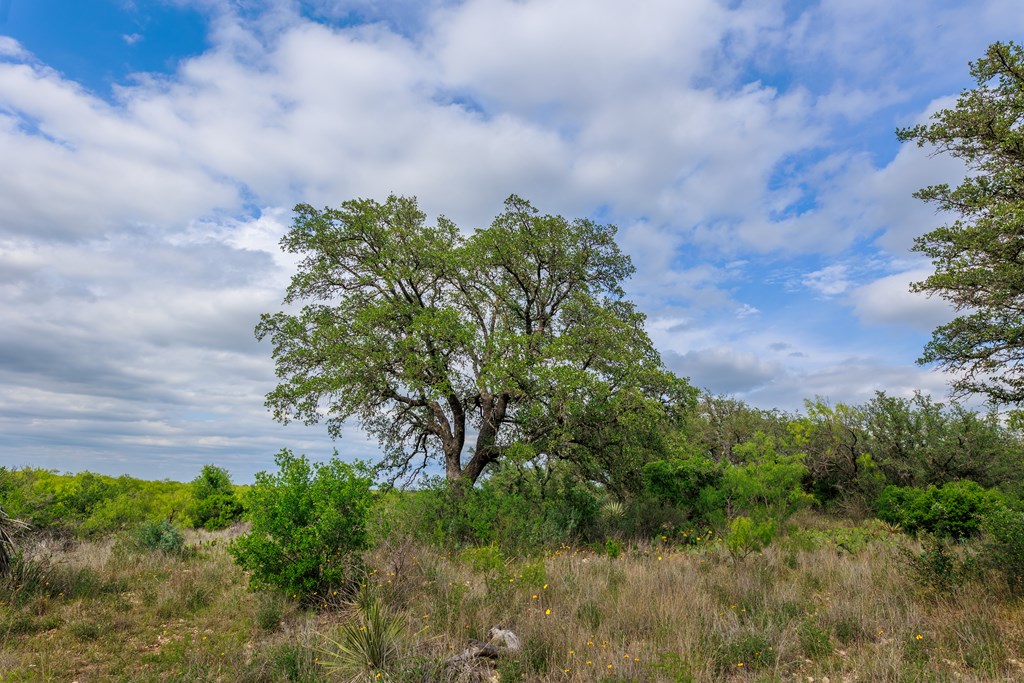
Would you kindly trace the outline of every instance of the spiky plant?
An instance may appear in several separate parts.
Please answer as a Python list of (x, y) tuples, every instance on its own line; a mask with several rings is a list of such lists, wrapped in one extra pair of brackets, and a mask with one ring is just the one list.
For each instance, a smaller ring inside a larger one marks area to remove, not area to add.
[(385, 607), (372, 593), (365, 592), (359, 596), (356, 605), (357, 618), (339, 627), (334, 633), (334, 637), (321, 635), (325, 645), (318, 648), (323, 655), (323, 666), (328, 674), (342, 674), (349, 682), (386, 680), (401, 658), (401, 638), (405, 627), (400, 618)]
[(9, 517), (4, 510), (0, 506), (0, 576), (6, 576), (10, 569), (11, 557), (14, 551), (14, 544), (13, 535), (18, 530), (28, 528), (29, 525), (19, 520), (15, 519)]

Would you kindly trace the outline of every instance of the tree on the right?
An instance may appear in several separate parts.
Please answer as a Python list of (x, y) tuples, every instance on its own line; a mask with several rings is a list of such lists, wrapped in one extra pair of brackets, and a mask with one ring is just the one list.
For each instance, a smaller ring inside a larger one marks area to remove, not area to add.
[(997, 404), (1020, 404), (1024, 399), (1024, 50), (1019, 44), (998, 42), (990, 46), (984, 56), (969, 65), (977, 86), (962, 93), (954, 107), (936, 112), (928, 123), (897, 130), (898, 139), (934, 148), (936, 154), (949, 154), (964, 161), (970, 172), (958, 186), (936, 185), (921, 189), (913, 195), (954, 216), (954, 220), (916, 239), (914, 249), (932, 258), (935, 274), (911, 285), (912, 291), (936, 294), (952, 303), (961, 315), (935, 330), (918, 363), (934, 363), (953, 372), (952, 388), (957, 395), (980, 394)]

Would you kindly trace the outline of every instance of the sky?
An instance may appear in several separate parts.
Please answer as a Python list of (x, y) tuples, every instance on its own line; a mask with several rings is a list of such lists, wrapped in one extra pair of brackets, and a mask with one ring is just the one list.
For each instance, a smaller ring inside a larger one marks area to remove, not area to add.
[(911, 195), (918, 188), (963, 177), (959, 162), (896, 140), (895, 129), (925, 121), (972, 85), (967, 68), (992, 42), (1024, 36), (1019, 0), (805, 0), (637, 0), (307, 0), (0, 0), (0, 464), (188, 481), (211, 462), (245, 484), (284, 447), (311, 457), (375, 458), (377, 446), (354, 425), (332, 443), (322, 425), (277, 424), (262, 403), (276, 382), (268, 343), (257, 343), (252, 331), (261, 313), (277, 311), (296, 262), (277, 248), (297, 202), (333, 207), (348, 199), (414, 194), (431, 219), (442, 213), (467, 231), (487, 225), (513, 192), (547, 213), (590, 217), (619, 226), (618, 242), (637, 268), (626, 292), (639, 306), (667, 366), (699, 387), (765, 408), (799, 410), (807, 397), (858, 404), (881, 390), (904, 397), (918, 389), (944, 400), (948, 378), (915, 362), (932, 329), (954, 315), (946, 303), (909, 293), (908, 284), (929, 274), (931, 263), (909, 250), (915, 238), (947, 220)]

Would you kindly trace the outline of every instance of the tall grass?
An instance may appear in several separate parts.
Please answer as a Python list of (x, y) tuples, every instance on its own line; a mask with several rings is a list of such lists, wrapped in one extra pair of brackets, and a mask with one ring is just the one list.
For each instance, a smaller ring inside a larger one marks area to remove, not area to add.
[[(228, 533), (188, 533), (185, 543), (195, 550), (182, 556), (136, 551), (125, 543), (91, 541), (64, 548), (24, 549), (22, 579), (0, 585), (0, 668), (5, 680), (135, 680), (318, 681), (372, 674), (371, 680), (438, 680), (444, 662), (467, 647), (471, 637), (485, 642), (497, 623), (517, 633), (523, 647), (479, 669), (484, 680), (498, 673), (501, 681), (711, 681), (832, 680), (891, 681), (924, 680), (1002, 681), (1023, 679), (1024, 605), (997, 592), (999, 584), (973, 580), (944, 595), (918, 582), (906, 566), (902, 546), (919, 553), (918, 543), (876, 528), (856, 528), (824, 518), (805, 517), (800, 528), (735, 564), (720, 543), (681, 546), (662, 541), (623, 548), (618, 558), (580, 548), (560, 548), (537, 558), (495, 557), (490, 549), (451, 556), (411, 543), (383, 546), (367, 554), (367, 590), (376, 597), (357, 611), (341, 602), (319, 610), (303, 609), (285, 596), (247, 592), (245, 577), (223, 550)], [(347, 656), (355, 666), (337, 666)]]

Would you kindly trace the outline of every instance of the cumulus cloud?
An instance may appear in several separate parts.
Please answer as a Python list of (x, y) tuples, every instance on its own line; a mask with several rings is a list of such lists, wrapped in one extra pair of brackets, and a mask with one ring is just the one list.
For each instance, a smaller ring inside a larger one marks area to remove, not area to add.
[(690, 351), (683, 353), (669, 351), (664, 354), (664, 360), (668, 368), (681, 376), (689, 377), (692, 385), (706, 389), (715, 394), (735, 394), (748, 392), (771, 381), (780, 371), (779, 366), (761, 359), (752, 353), (725, 347), (717, 347)]
[(856, 315), (865, 322), (872, 324), (885, 324), (907, 326), (924, 331), (929, 331), (950, 321), (956, 314), (955, 309), (947, 302), (940, 298), (910, 292), (910, 283), (922, 281), (933, 272), (927, 268), (920, 268), (886, 276), (857, 288), (850, 294)]
[(848, 267), (843, 264), (836, 264), (814, 271), (803, 276), (802, 283), (822, 296), (831, 297), (845, 293), (850, 287), (852, 283), (848, 278)]
[[(415, 193), (430, 216), (444, 213), (468, 230), (488, 222), (511, 191), (528, 197), (545, 212), (592, 216), (621, 225), (620, 242), (639, 268), (627, 291), (650, 316), (649, 329), (670, 367), (715, 391), (786, 406), (816, 392), (846, 399), (881, 386), (941, 388), (941, 376), (903, 366), (882, 346), (855, 354), (843, 344), (825, 353), (820, 328), (838, 328), (834, 300), (844, 295), (864, 323), (908, 321), (924, 330), (938, 311), (898, 293), (902, 278), (854, 269), (866, 246), (899, 255), (935, 216), (908, 195), (963, 170), (914, 147), (879, 156), (845, 140), (849, 126), (908, 124), (947, 102), (952, 88), (926, 90), (974, 57), (989, 37), (1023, 21), (1013, 1), (992, 0), (972, 8), (941, 2), (935, 23), (929, 2), (865, 8), (823, 0), (786, 17), (777, 4), (655, 1), (640, 8), (609, 1), (558, 0), (376, 3), (371, 0), (246, 3), (194, 0), (210, 17), (209, 49), (163, 74), (136, 74), (105, 99), (41, 62), (12, 37), (0, 37), (0, 157), (6, 161), (0, 191), (0, 361), (0, 462), (191, 478), (203, 462), (226, 463), (243, 479), (267, 465), (283, 444), (321, 456), (330, 447), (321, 429), (277, 426), (261, 405), (274, 380), (269, 351), (251, 337), (259, 313), (277, 309), (295, 260), (276, 249), (296, 201), (332, 206), (351, 197)], [(373, 445), (354, 429), (340, 446), (346, 454), (373, 455)], [(786, 290), (783, 272), (824, 297)], [(806, 267), (805, 256), (835, 261)]]

